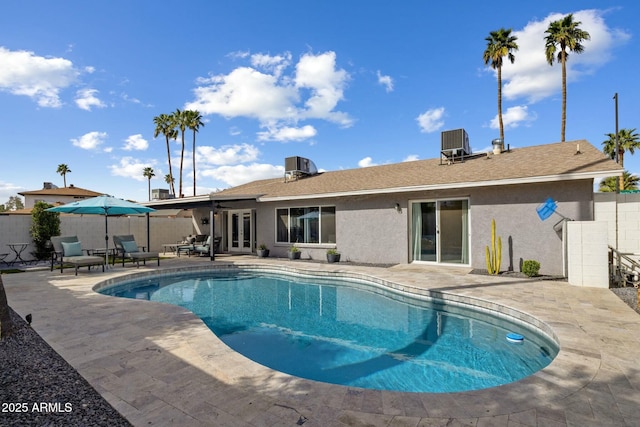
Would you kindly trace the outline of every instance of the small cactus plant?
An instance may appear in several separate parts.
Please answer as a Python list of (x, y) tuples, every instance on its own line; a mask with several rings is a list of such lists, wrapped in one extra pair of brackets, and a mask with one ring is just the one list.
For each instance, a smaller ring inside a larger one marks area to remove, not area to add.
[(486, 245), (486, 261), (488, 273), (492, 275), (496, 275), (500, 273), (501, 255), (501, 250), (502, 246), (501, 242), (501, 238), (499, 235), (496, 243), (495, 219), (492, 219), (491, 232), (491, 249)]

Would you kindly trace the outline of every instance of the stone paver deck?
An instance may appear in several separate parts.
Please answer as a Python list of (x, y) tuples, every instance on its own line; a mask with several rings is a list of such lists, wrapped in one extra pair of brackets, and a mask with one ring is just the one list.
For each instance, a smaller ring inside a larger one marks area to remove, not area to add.
[(471, 275), (464, 269), (406, 265), (386, 268), (242, 257), (220, 257), (217, 263), (275, 264), (293, 268), (324, 271), (340, 270), (389, 280), (409, 291), (504, 305), (515, 313), (528, 313), (552, 328), (560, 343), (559, 355), (546, 369), (515, 383), (474, 392), (436, 394), (377, 391), (326, 384), (292, 377), (257, 364), (228, 348), (195, 316), (182, 308), (153, 302), (112, 298), (93, 292), (93, 285), (109, 278), (132, 273), (212, 264), (204, 259), (184, 257), (161, 261), (161, 267), (117, 267), (104, 273), (95, 269), (69, 274), (44, 270), (3, 276), (10, 306), (22, 316), (33, 313), (33, 328), (134, 425), (225, 426), (283, 426), (288, 425), (323, 426), (640, 426), (640, 316), (607, 289), (578, 288), (562, 282)]

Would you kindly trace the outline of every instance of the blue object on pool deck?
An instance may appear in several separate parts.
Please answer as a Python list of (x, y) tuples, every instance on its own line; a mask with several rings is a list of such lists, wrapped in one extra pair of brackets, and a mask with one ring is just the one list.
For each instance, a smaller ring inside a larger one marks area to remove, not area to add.
[(511, 332), (506, 335), (506, 339), (510, 342), (517, 343), (522, 343), (524, 340), (524, 336), (520, 335), (521, 334), (513, 333)]
[(536, 209), (539, 218), (543, 221), (549, 218), (555, 212), (557, 208), (557, 204), (552, 198), (548, 198), (543, 204), (539, 205)]

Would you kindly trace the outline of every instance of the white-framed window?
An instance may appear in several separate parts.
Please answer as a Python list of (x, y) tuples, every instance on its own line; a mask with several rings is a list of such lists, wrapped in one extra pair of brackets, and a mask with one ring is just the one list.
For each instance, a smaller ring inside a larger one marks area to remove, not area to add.
[(294, 243), (311, 244), (327, 244), (336, 243), (335, 206), (312, 206), (310, 207), (302, 207), (280, 208), (276, 209), (276, 242), (292, 244)]

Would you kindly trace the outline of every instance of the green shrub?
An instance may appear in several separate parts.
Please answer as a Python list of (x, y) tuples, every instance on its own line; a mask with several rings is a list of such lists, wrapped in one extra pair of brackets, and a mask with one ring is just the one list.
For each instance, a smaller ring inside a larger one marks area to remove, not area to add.
[(531, 277), (538, 276), (540, 268), (540, 264), (538, 261), (532, 260), (525, 260), (522, 267), (522, 271), (527, 277)]
[(49, 241), (51, 237), (60, 235), (60, 222), (59, 213), (45, 211), (52, 206), (42, 201), (37, 201), (31, 211), (32, 221), (30, 231), (31, 236), (35, 245), (36, 249), (32, 254), (36, 259), (41, 260), (49, 258), (52, 249), (49, 246)]

